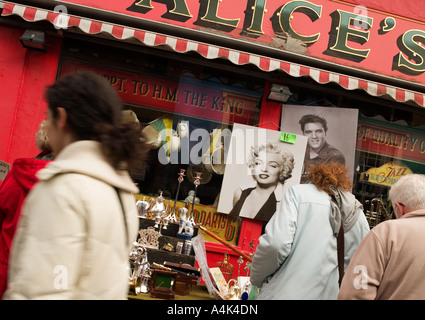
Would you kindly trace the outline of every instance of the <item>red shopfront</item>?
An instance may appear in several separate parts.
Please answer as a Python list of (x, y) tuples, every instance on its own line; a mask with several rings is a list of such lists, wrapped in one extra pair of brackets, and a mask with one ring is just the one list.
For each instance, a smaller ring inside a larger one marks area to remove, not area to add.
[[(425, 105), (424, 92), (425, 52), (418, 42), (425, 38), (425, 33), (422, 22), (391, 14), (372, 6), (365, 11), (354, 1), (283, 1), (276, 3), (261, 1), (174, 1), (174, 7), (157, 1), (103, 1), (101, 5), (95, 1), (28, 1), (2, 2), (2, 20), (5, 24), (1, 31), (0, 45), (9, 50), (2, 50), (1, 70), (4, 106), (1, 130), (3, 141), (0, 150), (0, 160), (11, 164), (15, 158), (36, 154), (33, 135), (46, 109), (42, 94), (44, 87), (61, 75), (79, 69), (91, 69), (107, 77), (119, 93), (127, 108), (135, 112), (141, 122), (146, 124), (170, 114), (172, 126), (187, 118), (197, 127), (210, 131), (240, 123), (279, 131), (282, 103), (267, 99), (273, 83), (299, 87), (298, 96), (314, 87), (328, 92), (356, 96), (363, 102), (371, 97), (383, 97), (381, 104), (389, 104), (388, 112), (393, 112), (400, 106), (421, 115)], [(238, 223), (217, 212), (214, 203), (220, 189), (220, 176), (213, 172), (209, 182), (199, 186), (200, 204), (194, 207), (199, 221), (230, 243), (246, 253), (254, 251), (264, 224), (260, 221), (245, 219)], [(179, 163), (167, 168), (150, 163), (151, 168), (141, 167), (138, 173), (140, 184), (149, 186), (141, 194), (148, 196), (165, 189), (164, 182), (169, 184), (170, 199), (174, 199)], [(18, 39), (25, 30), (34, 27), (45, 30), (45, 52), (23, 49)], [(229, 252), (236, 272), (238, 255), (210, 237), (206, 237), (209, 265), (222, 260), (225, 252)], [(376, 151), (364, 145), (362, 151)], [(178, 200), (183, 200), (183, 191)]]

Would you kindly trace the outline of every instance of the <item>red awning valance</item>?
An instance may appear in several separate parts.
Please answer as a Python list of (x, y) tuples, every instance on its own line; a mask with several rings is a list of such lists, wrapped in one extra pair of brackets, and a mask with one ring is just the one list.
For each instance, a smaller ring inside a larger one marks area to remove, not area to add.
[(421, 107), (425, 107), (425, 94), (376, 82), (308, 66), (250, 53), (222, 47), (206, 43), (129, 27), (70, 15), (63, 15), (59, 17), (60, 14), (52, 11), (3, 1), (4, 5), (2, 16), (18, 15), (27, 21), (32, 22), (47, 20), (56, 25), (60, 24), (61, 28), (76, 27), (88, 34), (96, 34), (105, 32), (120, 40), (127, 40), (133, 38), (140, 40), (144, 45), (151, 46), (167, 45), (173, 50), (180, 53), (194, 51), (208, 59), (225, 58), (237, 65), (252, 64), (265, 72), (281, 70), (294, 77), (308, 76), (321, 84), (333, 82), (348, 90), (361, 89), (373, 96), (382, 96), (386, 95), (401, 103), (412, 101)]

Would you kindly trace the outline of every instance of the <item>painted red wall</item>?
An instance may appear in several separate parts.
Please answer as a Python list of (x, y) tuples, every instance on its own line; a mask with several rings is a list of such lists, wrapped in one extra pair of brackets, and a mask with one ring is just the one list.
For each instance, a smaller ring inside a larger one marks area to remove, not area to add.
[(377, 0), (345, 0), (345, 2), (351, 3), (357, 5), (362, 5), (369, 9), (379, 10), (380, 11), (390, 13), (395, 15), (420, 21), (425, 22), (425, 11), (423, 10), (424, 4), (423, 0), (408, 0), (410, 1), (402, 0), (393, 0), (389, 1)]
[(43, 98), (43, 93), (46, 86), (54, 82), (58, 65), (60, 50), (62, 42), (60, 38), (53, 37), (46, 34), (46, 44), (47, 52), (41, 52), (24, 48), (18, 39), (26, 30), (6, 25), (0, 25), (0, 104), (1, 108), (0, 127), (0, 160), (12, 164), (16, 158), (25, 157), (34, 157), (39, 151), (35, 144), (35, 134), (42, 119), (44, 119), (47, 106)]

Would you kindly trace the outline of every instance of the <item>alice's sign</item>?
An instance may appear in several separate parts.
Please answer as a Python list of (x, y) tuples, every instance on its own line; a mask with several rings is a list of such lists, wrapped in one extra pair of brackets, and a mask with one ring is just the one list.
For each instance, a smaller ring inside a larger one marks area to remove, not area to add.
[(339, 64), (388, 76), (400, 78), (425, 85), (425, 26), (422, 22), (378, 11), (363, 5), (357, 5), (335, 0), (281, 0), (277, 1), (255, 0), (236, 1), (232, 0), (176, 0), (172, 1), (156, 0), (104, 0), (100, 2), (96, 0), (62, 0), (61, 3), (72, 3), (95, 9), (113, 12), (146, 20), (155, 21), (188, 29), (201, 31), (204, 35), (210, 33), (251, 43), (259, 43), (279, 50), (292, 52)]

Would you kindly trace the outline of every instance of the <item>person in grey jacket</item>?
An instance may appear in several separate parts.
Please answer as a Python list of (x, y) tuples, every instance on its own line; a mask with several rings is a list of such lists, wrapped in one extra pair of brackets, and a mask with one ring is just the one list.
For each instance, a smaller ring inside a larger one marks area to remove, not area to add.
[(144, 160), (145, 148), (140, 133), (140, 127), (132, 123), (122, 123), (122, 104), (117, 94), (105, 78), (90, 72), (78, 72), (64, 77), (47, 89), (46, 95), (48, 103), (47, 118), (47, 132), (55, 160), (37, 173), (40, 182), (30, 192), (24, 205), (21, 220), (12, 245), (8, 288), (4, 297), (10, 299), (126, 299), (129, 290), (128, 281), (129, 252), (138, 230), (138, 215), (133, 193), (139, 192), (128, 174), (132, 167)]
[[(344, 165), (332, 162), (313, 166), (309, 174), (310, 181), (306, 184), (300, 184), (290, 187), (284, 196), (277, 210), (265, 228), (265, 232), (260, 238), (252, 263), (250, 279), (252, 285), (261, 288), (257, 299), (301, 299), (316, 300), (320, 299), (331, 300), (336, 299), (339, 291), (339, 276), (337, 250), (337, 236), (342, 222), (344, 230), (344, 269), (347, 267), (354, 252), (361, 241), (370, 229), (361, 205), (350, 192), (352, 185)], [(334, 196), (338, 205), (333, 204), (330, 194)]]

